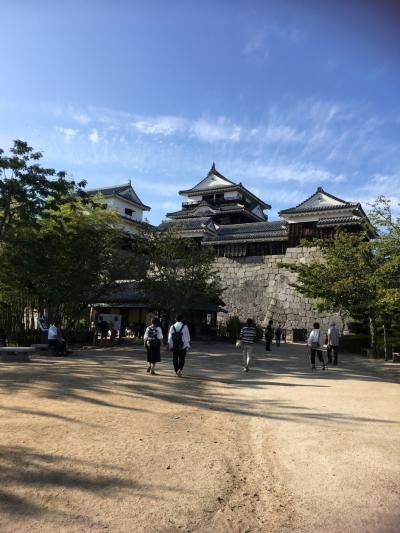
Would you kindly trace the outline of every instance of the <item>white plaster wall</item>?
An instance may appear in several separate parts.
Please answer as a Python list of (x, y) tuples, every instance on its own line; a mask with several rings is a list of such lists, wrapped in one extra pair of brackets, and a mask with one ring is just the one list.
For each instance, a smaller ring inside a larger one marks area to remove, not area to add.
[(134, 212), (131, 218), (137, 221), (142, 221), (143, 217), (143, 210), (139, 209), (138, 207), (134, 206), (128, 202), (124, 202), (123, 199), (117, 198), (106, 198), (105, 201), (108, 207), (113, 208), (120, 214), (125, 216), (125, 208), (132, 209)]

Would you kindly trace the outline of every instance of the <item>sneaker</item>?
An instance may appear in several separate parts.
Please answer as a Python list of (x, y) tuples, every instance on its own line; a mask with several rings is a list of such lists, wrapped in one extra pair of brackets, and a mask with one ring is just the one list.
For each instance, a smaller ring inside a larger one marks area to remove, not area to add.
[(146, 373), (147, 372), (148, 374), (151, 370), (151, 367), (147, 367)]
[(153, 370), (151, 370), (150, 374), (152, 375), (156, 375), (155, 371)]
[(182, 377), (182, 370), (178, 370), (177, 375), (179, 376), (177, 377)]

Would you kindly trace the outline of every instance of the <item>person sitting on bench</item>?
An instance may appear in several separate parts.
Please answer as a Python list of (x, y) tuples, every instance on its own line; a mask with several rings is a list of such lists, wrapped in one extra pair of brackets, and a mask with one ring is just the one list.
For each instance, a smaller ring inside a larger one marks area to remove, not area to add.
[(55, 320), (53, 324), (50, 327), (48, 331), (48, 340), (49, 348), (55, 356), (63, 356), (68, 355), (66, 343), (65, 339), (62, 337), (61, 328), (61, 323), (59, 320)]

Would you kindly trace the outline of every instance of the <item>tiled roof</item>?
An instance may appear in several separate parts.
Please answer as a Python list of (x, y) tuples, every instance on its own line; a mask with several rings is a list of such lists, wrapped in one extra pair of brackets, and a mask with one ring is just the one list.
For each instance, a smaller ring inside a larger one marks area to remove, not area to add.
[[(198, 192), (204, 190), (209, 190), (208, 188), (204, 189), (202, 185), (207, 179), (210, 175), (214, 175), (224, 180), (230, 184), (234, 186), (236, 185), (235, 183), (224, 176), (219, 172), (217, 171), (215, 167), (215, 163), (213, 161), (213, 164), (210, 170), (205, 178), (204, 178), (192, 188), (183, 191), (179, 191), (179, 194), (184, 194), (190, 192)], [(213, 188), (212, 191), (217, 190), (217, 188)]]
[(361, 224), (362, 222), (362, 218), (355, 216), (349, 216), (345, 217), (339, 217), (322, 219), (317, 222), (317, 227), (322, 227), (339, 226), (348, 225)]
[(198, 230), (203, 230), (208, 229), (209, 232), (208, 224), (212, 223), (211, 217), (199, 217), (195, 218), (179, 220), (167, 220), (162, 222), (158, 227), (159, 230), (165, 230), (173, 226), (180, 226), (183, 231)]
[(347, 209), (352, 207), (359, 208), (361, 204), (347, 202), (346, 204), (340, 205), (329, 205), (314, 207), (306, 207), (304, 208), (296, 207), (283, 210), (278, 213), (280, 215), (284, 214), (297, 213), (303, 213), (325, 211), (331, 211)]
[(288, 234), (287, 225), (281, 221), (276, 221), (272, 222), (265, 222), (238, 224), (224, 225), (219, 227), (215, 236), (204, 239), (205, 244), (211, 244), (231, 242), (262, 241), (278, 241), (287, 240)]
[(120, 185), (98, 188), (88, 189), (87, 192), (91, 197), (97, 194), (101, 194), (106, 197), (113, 196), (115, 195), (134, 203), (141, 207), (144, 210), (150, 210), (151, 208), (143, 203), (133, 189), (131, 184), (130, 182)]
[(194, 211), (201, 206), (206, 206), (210, 208), (211, 214), (215, 215), (220, 213), (227, 214), (231, 213), (244, 212), (256, 220), (261, 220), (260, 217), (249, 209), (250, 206), (234, 205), (229, 205), (213, 206), (204, 201), (199, 204), (193, 209), (186, 209), (171, 213), (167, 213), (167, 217), (171, 217), (175, 219), (184, 219), (197, 218), (203, 216), (195, 213)]

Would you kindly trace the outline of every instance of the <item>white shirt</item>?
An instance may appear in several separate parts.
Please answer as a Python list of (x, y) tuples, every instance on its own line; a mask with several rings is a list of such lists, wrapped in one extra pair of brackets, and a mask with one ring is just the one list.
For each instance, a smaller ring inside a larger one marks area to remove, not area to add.
[(52, 325), (51, 325), (48, 331), (48, 340), (52, 340), (57, 339), (59, 335), (58, 334), (58, 329), (54, 324)]
[(180, 332), (183, 325), (182, 333), (183, 349), (190, 348), (190, 335), (189, 330), (186, 324), (184, 326), (182, 322), (177, 322), (172, 326), (171, 326), (168, 337), (168, 344), (170, 349), (174, 348), (173, 347), (172, 335), (174, 326), (177, 332)]
[(312, 342), (319, 342), (320, 345), (322, 350), (323, 343), (322, 340), (322, 333), (320, 329), (313, 329), (310, 334), (308, 340), (307, 344), (310, 346), (311, 346)]
[[(163, 339), (163, 335), (162, 331), (160, 327), (156, 327), (157, 338), (158, 340), (162, 340)], [(153, 326), (148, 326), (145, 331), (144, 336), (144, 340), (145, 342), (148, 338), (148, 334), (150, 327), (152, 327)]]

